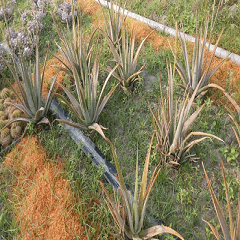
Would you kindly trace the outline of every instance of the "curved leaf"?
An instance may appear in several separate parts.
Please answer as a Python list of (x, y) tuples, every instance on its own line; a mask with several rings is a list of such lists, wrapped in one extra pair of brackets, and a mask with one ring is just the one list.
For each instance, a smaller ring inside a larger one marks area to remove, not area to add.
[(159, 225), (152, 227), (142, 231), (140, 234), (141, 238), (144, 239), (148, 239), (152, 237), (157, 235), (166, 233), (171, 234), (175, 236), (176, 236), (182, 240), (184, 240), (184, 239), (181, 235), (171, 228), (167, 227), (163, 225)]

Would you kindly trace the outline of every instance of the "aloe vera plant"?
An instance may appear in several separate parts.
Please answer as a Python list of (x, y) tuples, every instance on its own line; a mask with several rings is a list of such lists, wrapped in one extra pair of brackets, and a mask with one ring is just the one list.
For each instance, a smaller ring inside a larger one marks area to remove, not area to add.
[[(116, 4), (117, 6), (114, 11), (113, 0), (109, 0), (111, 1), (108, 4), (108, 13), (106, 14), (102, 8), (102, 11), (105, 22), (106, 32), (108, 36), (112, 41), (114, 45), (119, 44), (121, 37), (121, 31), (124, 26), (126, 18), (123, 13), (125, 10), (126, 0), (124, 3), (121, 8), (122, 8), (123, 12), (121, 12), (120, 8), (120, 4), (117, 0)], [(101, 7), (103, 6), (99, 3)]]
[[(211, 68), (214, 55), (219, 42), (223, 32), (222, 30), (216, 42), (214, 49), (210, 55), (210, 44), (213, 30), (217, 15), (214, 17), (214, 12), (213, 10), (209, 35), (208, 33), (210, 17), (210, 12), (207, 14), (204, 26), (201, 23), (199, 30), (196, 17), (196, 30), (195, 37), (194, 48), (192, 52), (192, 56), (189, 56), (188, 53), (187, 42), (186, 44), (185, 34), (179, 36), (181, 42), (182, 50), (184, 57), (184, 66), (177, 58), (176, 68), (181, 78), (183, 83), (181, 86), (192, 94), (197, 87), (200, 81), (201, 82), (196, 93), (196, 97), (200, 97), (204, 95), (208, 90), (208, 86), (210, 78), (214, 75), (224, 62), (226, 58), (221, 61), (218, 65), (213, 68)], [(172, 53), (176, 58), (176, 54), (171, 46)], [(209, 44), (207, 41), (207, 37), (209, 37)], [(202, 32), (204, 28), (204, 33)], [(184, 28), (183, 31), (184, 34)], [(192, 61), (189, 60), (192, 59)]]
[(153, 237), (160, 234), (167, 233), (171, 234), (183, 239), (181, 235), (172, 229), (163, 225), (159, 225), (144, 229), (144, 220), (146, 213), (146, 208), (150, 193), (161, 169), (157, 166), (154, 171), (147, 186), (147, 178), (149, 167), (149, 162), (152, 144), (154, 136), (152, 137), (145, 161), (141, 184), (139, 191), (138, 180), (138, 153), (137, 156), (136, 163), (135, 186), (134, 196), (133, 197), (127, 189), (124, 180), (116, 152), (116, 150), (111, 142), (102, 133), (102, 135), (109, 144), (111, 148), (113, 155), (118, 175), (118, 179), (120, 184), (120, 193), (121, 197), (120, 199), (112, 198), (111, 196), (104, 186), (102, 182), (100, 182), (101, 186), (107, 197), (105, 201), (120, 231), (122, 236), (127, 236), (127, 238), (136, 240), (147, 239), (155, 239), (151, 237)]
[[(56, 74), (52, 83), (46, 99), (43, 99), (42, 92), (43, 82), (47, 56), (46, 56), (43, 68), (42, 75), (40, 69), (39, 56), (38, 43), (36, 39), (36, 56), (35, 58), (36, 62), (34, 68), (34, 76), (32, 79), (31, 66), (26, 65), (25, 61), (20, 53), (17, 61), (13, 50), (10, 46), (11, 52), (10, 56), (12, 60), (13, 66), (5, 59), (2, 57), (3, 60), (7, 66), (17, 84), (19, 91), (15, 90), (7, 78), (4, 74), (0, 72), (6, 82), (8, 82), (11, 88), (17, 97), (20, 103), (7, 102), (6, 104), (12, 105), (19, 109), (20, 111), (24, 113), (25, 117), (18, 117), (14, 118), (7, 123), (4, 128), (8, 127), (11, 124), (18, 121), (27, 122), (31, 121), (38, 124), (45, 123), (51, 124), (50, 123), (46, 115), (47, 115), (51, 102), (53, 96), (52, 91), (58, 74)], [(21, 80), (19, 74), (20, 72)]]
[[(224, 183), (227, 202), (227, 206), (229, 218), (229, 221), (230, 227), (228, 227), (227, 222), (224, 217), (223, 211), (214, 193), (212, 188), (208, 177), (203, 164), (202, 163), (204, 172), (208, 185), (211, 195), (214, 206), (224, 237), (225, 240), (236, 240), (240, 239), (240, 173), (239, 176), (239, 186), (238, 199), (237, 214), (235, 223), (234, 223), (232, 215), (230, 200), (228, 192), (228, 188), (226, 180), (225, 172), (223, 164), (221, 160), (221, 164), (222, 170)], [(208, 221), (204, 220), (202, 220), (208, 224), (217, 240), (221, 240), (220, 234), (219, 234), (217, 229), (211, 224)]]
[[(62, 56), (62, 59), (55, 55), (55, 57), (65, 66), (59, 69), (64, 71), (72, 77), (74, 81), (77, 92), (77, 100), (70, 91), (61, 84), (60, 85), (65, 92), (70, 101), (70, 102), (60, 94), (55, 94), (55, 96), (59, 97), (69, 108), (76, 117), (78, 122), (77, 123), (58, 119), (56, 120), (75, 127), (87, 130), (94, 124), (96, 124), (99, 116), (115, 89), (117, 88), (118, 84), (113, 87), (108, 93), (104, 95), (104, 91), (111, 76), (117, 67), (113, 68), (104, 82), (100, 92), (98, 91), (99, 69), (99, 54), (97, 49), (92, 64), (92, 58), (94, 46), (92, 44), (92, 37), (89, 43), (88, 47), (84, 50), (79, 20), (77, 26), (73, 20), (72, 31), (72, 35), (69, 27), (67, 30), (67, 36), (63, 33), (59, 31), (59, 35), (62, 45), (56, 43)], [(96, 47), (98, 50), (98, 43)]]
[[(162, 156), (163, 158), (163, 163), (168, 162), (173, 165), (178, 165), (186, 161), (190, 158), (194, 160), (193, 155), (190, 155), (190, 151), (193, 146), (206, 139), (212, 137), (222, 141), (224, 141), (214, 135), (202, 132), (189, 132), (190, 127), (194, 122), (197, 117), (203, 108), (205, 104), (203, 104), (196, 110), (190, 114), (191, 109), (200, 84), (200, 82), (190, 98), (189, 94), (185, 94), (183, 101), (177, 101), (177, 103), (174, 107), (174, 85), (173, 87), (174, 79), (174, 69), (172, 69), (171, 64), (167, 67), (168, 69), (168, 90), (166, 99), (163, 95), (162, 87), (160, 81), (160, 89), (161, 95), (159, 100), (158, 113), (154, 113), (151, 107), (149, 107), (151, 114), (152, 122), (157, 138), (158, 143), (157, 148)], [(189, 140), (194, 136), (202, 136), (201, 138), (193, 140)]]
[[(135, 41), (135, 37), (133, 31), (132, 31), (131, 35), (129, 35), (124, 27), (122, 27), (121, 36), (121, 40), (117, 46), (114, 45), (114, 43), (104, 31), (101, 31), (107, 40), (109, 46), (114, 57), (113, 59), (109, 60), (110, 61), (118, 63), (119, 65), (116, 71), (112, 74), (119, 82), (121, 87), (124, 89), (132, 90), (133, 89), (133, 85), (138, 79), (139, 74), (144, 70), (145, 64), (138, 69), (140, 70), (137, 70), (137, 62), (142, 48), (144, 43), (151, 33), (146, 36), (143, 40), (134, 55)], [(110, 73), (113, 69), (109, 66), (108, 66), (104, 68), (102, 68)]]

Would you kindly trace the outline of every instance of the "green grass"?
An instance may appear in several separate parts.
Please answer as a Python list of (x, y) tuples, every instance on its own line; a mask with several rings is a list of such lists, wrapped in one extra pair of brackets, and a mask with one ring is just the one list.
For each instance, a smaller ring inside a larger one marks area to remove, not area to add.
[(14, 239), (15, 236), (18, 231), (18, 227), (15, 222), (13, 217), (12, 210), (12, 206), (9, 202), (10, 189), (12, 184), (13, 179), (14, 181), (14, 177), (12, 174), (2, 162), (2, 158), (0, 158), (0, 236), (3, 240), (8, 239)]

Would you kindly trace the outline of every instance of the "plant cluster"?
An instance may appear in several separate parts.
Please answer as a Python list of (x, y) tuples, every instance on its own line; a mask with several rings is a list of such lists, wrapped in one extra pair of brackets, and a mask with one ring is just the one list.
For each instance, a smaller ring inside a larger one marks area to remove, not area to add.
[(46, 14), (47, 8), (47, 4), (51, 3), (53, 1), (45, 0), (32, 0), (32, 7), (31, 5), (26, 9), (24, 11), (21, 15), (22, 22), (24, 26), (26, 26), (28, 33), (33, 36), (37, 34), (35, 33), (40, 33), (44, 26), (43, 24), (43, 20)]
[(46, 6), (49, 2), (53, 2), (52, 1), (46, 0), (32, 0), (33, 8), (36, 12), (37, 11), (44, 13), (46, 10)]
[(22, 50), (22, 52), (23, 56), (28, 58), (31, 56), (32, 56), (35, 45), (34, 41), (29, 37), (23, 29), (19, 32), (15, 31), (13, 28), (9, 28), (5, 36), (5, 38), (9, 43), (14, 53), (16, 53), (16, 51)]
[(33, 35), (37, 32), (35, 31), (41, 32), (44, 26), (42, 22), (44, 17), (45, 17), (45, 13), (44, 13), (41, 11), (26, 10), (22, 13), (21, 17), (24, 27), (25, 25), (29, 34)]
[[(212, 14), (212, 19), (211, 24), (209, 23), (210, 19), (210, 11), (206, 17), (205, 24), (201, 23), (200, 27), (198, 27), (198, 18), (196, 18), (196, 30), (194, 46), (191, 58), (188, 54), (187, 45), (185, 37), (184, 29), (182, 30), (183, 34), (179, 36), (181, 43), (182, 50), (184, 57), (184, 66), (178, 59), (177, 61), (176, 68), (183, 82), (180, 86), (192, 94), (198, 86), (198, 90), (195, 97), (202, 97), (207, 92), (210, 79), (222, 65), (226, 59), (224, 59), (215, 67), (211, 70), (212, 62), (213, 58), (219, 42), (223, 32), (223, 29), (220, 34), (213, 50), (210, 56), (210, 44), (213, 32), (214, 24), (215, 23), (218, 11), (217, 12), (214, 18), (214, 11)], [(172, 51), (175, 58), (177, 53), (173, 51), (172, 46), (171, 48)], [(210, 24), (210, 31), (208, 34), (209, 25)]]
[(6, 68), (6, 64), (5, 66), (4, 62), (1, 57), (1, 56), (5, 57), (3, 56), (7, 57), (4, 55), (6, 55), (6, 51), (4, 47), (4, 44), (2, 43), (0, 43), (0, 71)]
[[(164, 97), (162, 89), (161, 82), (160, 85), (161, 95), (159, 100), (159, 104), (157, 114), (150, 108), (153, 126), (156, 134), (158, 143), (157, 148), (161, 155), (163, 159), (163, 163), (168, 162), (173, 165), (178, 165), (188, 160), (189, 157), (194, 159), (190, 152), (191, 148), (196, 144), (208, 138), (213, 137), (221, 141), (221, 139), (211, 134), (206, 133), (202, 132), (195, 132), (189, 131), (191, 126), (199, 115), (205, 104), (203, 104), (192, 113), (190, 115), (190, 111), (193, 105), (196, 94), (197, 94), (200, 83), (198, 84), (191, 97), (185, 92), (183, 99), (178, 100), (175, 105), (174, 94), (174, 69), (172, 69), (171, 64), (168, 68), (168, 79), (167, 94), (167, 98)], [(202, 136), (202, 138), (190, 141), (192, 136)]]
[[(11, 47), (15, 50), (17, 49), (22, 51), (24, 57), (30, 58), (34, 54), (35, 44), (36, 35), (40, 33), (44, 26), (43, 21), (46, 15), (48, 6), (54, 7), (56, 5), (54, 1), (50, 0), (32, 0), (24, 10), (21, 14), (21, 19), (23, 27), (18, 31), (15, 30), (13, 25), (11, 28), (6, 27), (8, 30), (6, 34), (5, 39), (9, 42), (10, 40)], [(0, 19), (4, 17), (3, 11), (5, 11), (6, 20), (8, 20), (8, 10), (7, 6), (10, 7), (10, 2), (8, 2), (5, 8), (1, 8), (2, 16), (0, 13)], [(12, 1), (11, 5), (15, 6), (17, 2)], [(0, 66), (4, 66), (1, 64), (2, 60), (0, 58)], [(0, 49), (0, 56), (2, 53)], [(13, 11), (13, 8), (10, 9)]]
[(8, 22), (12, 17), (13, 11), (16, 5), (16, 0), (11, 0), (10, 2), (9, 0), (5, 6), (1, 5), (0, 6), (0, 21), (3, 20), (4, 20), (4, 14)]
[[(71, 3), (67, 2), (62, 2), (64, 3), (59, 4), (57, 8), (57, 11), (56, 12), (61, 21), (61, 22), (66, 23), (71, 23), (73, 19), (72, 12), (72, 7)], [(77, 11), (74, 10), (74, 20), (77, 16)]]
[[(14, 93), (6, 88), (5, 88), (1, 91), (0, 96), (0, 129), (4, 128), (10, 120), (15, 119), (13, 118), (21, 117), (21, 111), (20, 111), (15, 107), (8, 103), (14, 103), (15, 101)], [(18, 123), (15, 123), (10, 126), (5, 128), (1, 133), (0, 139), (0, 143), (4, 148), (8, 146), (12, 141), (13, 140), (19, 138), (22, 132), (22, 125)]]
[(121, 7), (118, 1), (114, 2), (117, 6), (115, 10), (113, 6), (114, 4), (113, 0), (110, 0), (110, 2), (108, 2), (107, 14), (105, 14), (104, 10), (102, 7), (102, 12), (104, 16), (105, 24), (105, 31), (107, 35), (111, 40), (114, 45), (116, 45), (120, 43), (121, 37), (121, 32), (124, 27), (126, 18), (123, 13), (125, 10), (126, 0), (125, 2), (122, 6), (122, 13), (120, 9)]
[[(10, 105), (16, 108), (21, 111), (24, 115), (24, 117), (16, 116), (9, 121), (2, 129), (1, 132), (6, 128), (12, 124), (16, 122), (22, 122), (26, 123), (33, 122), (34, 124), (49, 123), (50, 125), (47, 115), (51, 102), (53, 96), (52, 91), (54, 85), (58, 74), (55, 77), (52, 83), (46, 100), (43, 98), (42, 93), (44, 74), (46, 63), (47, 55), (44, 63), (42, 75), (41, 75), (38, 45), (37, 39), (36, 42), (36, 56), (35, 58), (36, 62), (34, 66), (34, 75), (32, 79), (31, 65), (27, 65), (21, 54), (20, 53), (17, 60), (14, 55), (13, 49), (12, 48), (10, 56), (13, 63), (13, 66), (7, 62), (5, 58), (2, 58), (10, 71), (18, 87), (19, 92), (11, 85), (7, 77), (3, 73), (1, 74), (4, 80), (9, 83), (12, 90), (15, 94), (19, 102), (19, 103), (6, 102)], [(18, 75), (20, 71), (20, 76)]]
[[(77, 26), (73, 21), (72, 31), (67, 27), (68, 30), (67, 35), (70, 39), (66, 39), (66, 35), (59, 31), (59, 36), (63, 46), (57, 44), (58, 48), (62, 55), (62, 59), (55, 55), (56, 58), (60, 60), (64, 66), (61, 70), (63, 70), (73, 78), (77, 92), (77, 100), (69, 90), (62, 85), (61, 86), (70, 100), (70, 102), (61, 95), (60, 94), (56, 94), (71, 110), (79, 122), (75, 123), (58, 119), (60, 121), (75, 127), (87, 130), (92, 128), (96, 125), (99, 116), (117, 86), (113, 87), (104, 97), (104, 91), (110, 78), (117, 66), (110, 72), (104, 83), (100, 93), (98, 93), (99, 69), (99, 46), (97, 42), (95, 52), (94, 49), (93, 40), (96, 30), (93, 33), (88, 46), (84, 46), (80, 26), (79, 20)], [(92, 60), (93, 53), (95, 59)], [(99, 128), (104, 128), (99, 125), (98, 124)]]
[[(137, 70), (137, 66), (139, 55), (144, 43), (151, 33), (145, 37), (134, 54), (135, 44), (135, 36), (132, 30), (131, 36), (123, 26), (122, 28), (120, 41), (118, 38), (117, 46), (106, 33), (102, 31), (103, 34), (106, 38), (109, 46), (114, 57), (113, 59), (109, 60), (118, 64), (117, 70), (112, 74), (119, 82), (122, 88), (127, 90), (132, 91), (134, 84), (138, 79), (139, 74), (144, 70), (145, 64)], [(102, 69), (107, 70), (105, 71), (110, 72), (114, 69), (108, 66)]]
[(103, 190), (109, 200), (105, 200), (114, 220), (118, 227), (118, 237), (122, 236), (122, 237), (126, 236), (130, 239), (137, 240), (144, 239), (148, 239), (160, 234), (167, 233), (174, 235), (183, 240), (182, 236), (172, 229), (163, 225), (159, 225), (144, 229), (144, 221), (146, 213), (146, 208), (150, 193), (161, 169), (157, 166), (154, 170), (148, 185), (147, 184), (147, 179), (149, 167), (149, 163), (153, 138), (153, 136), (151, 140), (148, 150), (144, 166), (141, 183), (139, 190), (138, 175), (138, 152), (137, 154), (136, 165), (135, 182), (135, 186), (134, 195), (132, 196), (130, 192), (127, 188), (125, 183), (121, 169), (116, 152), (116, 150), (111, 142), (103, 135), (102, 135), (105, 139), (110, 145), (113, 155), (118, 175), (118, 179), (120, 184), (120, 198), (112, 198), (109, 193), (101, 182), (100, 183)]

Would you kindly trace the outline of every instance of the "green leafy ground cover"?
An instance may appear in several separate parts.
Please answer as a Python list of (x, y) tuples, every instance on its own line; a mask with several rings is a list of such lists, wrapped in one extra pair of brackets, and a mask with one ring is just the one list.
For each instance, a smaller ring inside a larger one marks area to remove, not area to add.
[[(171, 227), (177, 231), (186, 239), (214, 239), (213, 235), (201, 218), (208, 220), (214, 225), (218, 224), (205, 178), (202, 170), (201, 161), (203, 161), (209, 177), (212, 181), (213, 188), (222, 205), (226, 205), (223, 185), (220, 168), (220, 158), (224, 160), (227, 176), (227, 180), (230, 185), (230, 194), (233, 206), (237, 206), (237, 194), (238, 190), (237, 175), (239, 167), (239, 160), (237, 143), (231, 128), (231, 122), (224, 108), (213, 103), (210, 99), (206, 98), (206, 105), (191, 130), (201, 130), (218, 136), (225, 140), (225, 145), (214, 140), (207, 140), (194, 147), (192, 151), (201, 159), (197, 162), (188, 162), (177, 169), (163, 167), (151, 194), (148, 207), (150, 214), (162, 220), (164, 224)], [(148, 107), (148, 101), (155, 110), (160, 92), (159, 87), (159, 71), (161, 72), (163, 85), (166, 86), (167, 80), (166, 59), (173, 60), (170, 50), (166, 49), (156, 53), (150, 43), (144, 46), (139, 65), (147, 63), (145, 71), (136, 85), (133, 93), (123, 92), (120, 88), (115, 91), (99, 119), (100, 124), (108, 128), (105, 135), (116, 145), (118, 156), (126, 182), (133, 190), (137, 141), (139, 149), (139, 164), (141, 172), (153, 130)], [(66, 173), (72, 184), (72, 188), (76, 195), (83, 193), (84, 200), (101, 198), (102, 191), (97, 180), (103, 181), (102, 174), (83, 154), (79, 146), (75, 145), (59, 126), (54, 126), (54, 136), (50, 130), (44, 130), (39, 137), (49, 150), (51, 149), (50, 155), (58, 154), (66, 158)], [(17, 228), (11, 215), (11, 205), (7, 200), (11, 177), (7, 176), (1, 181), (0, 202), (1, 209), (0, 216), (0, 234), (6, 239), (13, 239)], [(76, 201), (75, 207), (82, 219), (82, 224), (86, 223), (86, 219), (90, 217), (93, 221), (99, 221), (99, 215), (108, 230), (112, 224), (110, 214), (104, 204), (94, 205), (90, 216), (85, 216), (81, 202)], [(113, 163), (112, 153), (108, 144), (96, 133), (87, 133), (105, 156)], [(159, 2), (150, 1), (146, 6), (144, 1), (132, 1), (131, 9), (138, 10), (140, 15), (144, 8), (148, 9), (142, 15), (150, 14), (146, 17), (152, 18), (154, 12), (149, 13), (152, 8), (157, 9)], [(185, 25), (189, 27), (189, 33), (194, 30), (195, 22), (184, 20), (189, 4), (184, 3), (185, 11), (175, 8), (176, 14), (175, 18), (181, 14)], [(156, 140), (154, 141), (150, 163), (151, 172), (159, 162), (160, 157), (156, 151)], [(86, 35), (93, 29), (90, 25), (92, 19), (88, 16), (83, 16), (83, 31)], [(101, 64), (111, 57), (107, 48), (107, 44), (103, 41), (103, 45)], [(52, 36), (57, 36), (49, 20), (47, 30), (51, 32)], [(108, 239), (108, 234), (103, 230), (98, 239)], [(182, 94), (181, 89), (177, 89), (176, 100)], [(209, 3), (204, 3), (199, 6), (208, 8)], [(229, 50), (235, 46), (222, 46)], [(171, 239), (168, 235), (159, 239)], [(43, 42), (47, 42), (44, 37), (48, 36), (45, 31)], [(221, 40), (229, 45), (231, 41)], [(102, 79), (107, 73), (101, 72)], [(24, 7), (23, 1), (18, 7)], [(106, 185), (110, 192), (112, 187)], [(93, 236), (96, 229), (92, 229)], [(61, 144), (63, 139), (66, 145)], [(4, 167), (1, 163), (1, 172)], [(163, 13), (159, 12), (159, 17)]]

